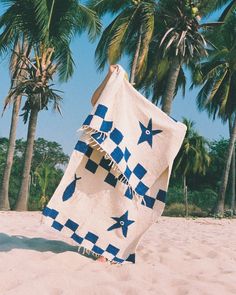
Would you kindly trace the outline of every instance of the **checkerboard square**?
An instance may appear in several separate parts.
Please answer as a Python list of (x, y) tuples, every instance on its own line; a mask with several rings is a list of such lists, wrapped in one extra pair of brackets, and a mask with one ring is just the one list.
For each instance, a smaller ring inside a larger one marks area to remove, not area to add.
[(113, 122), (111, 121), (105, 121), (105, 119), (102, 123), (101, 128), (100, 126), (100, 131), (107, 132), (111, 130)]
[(76, 231), (79, 226), (79, 225), (70, 219), (68, 219), (65, 224), (65, 226), (72, 230), (72, 231)]
[(100, 254), (104, 253), (104, 250), (101, 248), (95, 245), (94, 245), (92, 249), (90, 249), (98, 254)]
[(108, 173), (108, 175), (106, 177), (104, 181), (106, 182), (114, 187), (116, 186), (118, 180), (117, 179), (112, 173)]
[(125, 260), (117, 257), (115, 257), (114, 256), (113, 261), (120, 263), (121, 263)]
[(167, 195), (166, 191), (160, 189), (157, 194), (156, 199), (161, 201), (165, 203), (166, 201), (166, 195)]
[(147, 207), (152, 209), (155, 203), (155, 199), (149, 196), (145, 195), (144, 198), (144, 202), (143, 199), (141, 203)]
[(111, 157), (118, 163), (122, 160), (123, 156), (123, 154), (122, 150), (118, 147), (116, 147), (111, 154)]
[(122, 134), (118, 129), (114, 128), (112, 132), (110, 134), (110, 139), (116, 143), (118, 145), (119, 145), (123, 138), (123, 135)]
[(90, 114), (90, 116), (89, 114), (85, 120), (82, 125), (89, 125), (91, 122), (93, 118), (93, 115)]
[(101, 104), (100, 103), (97, 107), (96, 112), (95, 110), (95, 115), (96, 115), (104, 119), (107, 111), (108, 109), (107, 107)]
[(80, 244), (83, 242), (83, 238), (78, 235), (75, 233), (73, 233), (71, 237), (73, 240)]
[(147, 192), (148, 188), (144, 183), (140, 182), (139, 182), (135, 189), (137, 193), (143, 195)]
[(127, 166), (124, 172), (124, 174), (128, 180), (130, 177), (132, 172), (131, 171), (128, 166)]
[(126, 260), (127, 261), (129, 261), (135, 263), (135, 253), (131, 253), (133, 254), (130, 254)]
[(88, 159), (88, 160), (85, 167), (86, 169), (93, 173), (95, 173), (98, 167), (98, 164), (96, 163), (90, 159)]
[(109, 244), (107, 248), (106, 247), (106, 251), (114, 255), (114, 256), (121, 250), (119, 249), (114, 246), (110, 244)]
[(125, 192), (125, 196), (130, 199), (134, 198), (133, 197), (132, 190), (128, 187)]
[(147, 172), (146, 170), (141, 164), (137, 164), (133, 171), (134, 174), (140, 179), (144, 178), (143, 177)]
[(54, 219), (58, 216), (59, 212), (58, 211), (54, 209), (50, 209), (49, 207), (45, 207), (48, 208), (47, 213), (46, 211), (47, 215), (48, 216)]
[(93, 148), (92, 147), (88, 145), (87, 148), (87, 152), (86, 150), (85, 155), (89, 158), (90, 158), (93, 151)]
[(90, 241), (95, 244), (97, 242), (98, 238), (98, 236), (90, 232), (88, 232), (85, 237), (85, 239), (89, 240)]
[(61, 230), (63, 227), (64, 226), (60, 223), (54, 220), (52, 224), (52, 227), (58, 230), (58, 231), (62, 231)]
[(49, 216), (49, 213), (51, 209), (48, 207), (46, 205), (42, 211), (42, 214), (45, 216)]
[(127, 148), (125, 148), (124, 157), (126, 162), (127, 162), (131, 154)]
[(86, 143), (80, 140), (78, 140), (76, 144), (74, 149), (84, 154), (87, 152), (88, 146)]
[(109, 165), (111, 161), (109, 159), (105, 159), (105, 157), (102, 157), (101, 161), (100, 161), (99, 165), (108, 171), (112, 170), (111, 169), (111, 164), (109, 167)]

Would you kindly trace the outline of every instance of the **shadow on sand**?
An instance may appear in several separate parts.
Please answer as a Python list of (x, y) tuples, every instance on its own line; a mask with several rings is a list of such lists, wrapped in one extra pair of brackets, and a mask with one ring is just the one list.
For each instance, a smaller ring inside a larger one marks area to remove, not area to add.
[(31, 238), (19, 235), (11, 235), (11, 236), (4, 233), (0, 233), (0, 252), (4, 252), (9, 251), (13, 249), (23, 249), (34, 250), (42, 252), (50, 251), (56, 253), (60, 253), (68, 251), (77, 252), (78, 252), (78, 248), (79, 247), (70, 245), (62, 241), (54, 240), (50, 240), (43, 238)]

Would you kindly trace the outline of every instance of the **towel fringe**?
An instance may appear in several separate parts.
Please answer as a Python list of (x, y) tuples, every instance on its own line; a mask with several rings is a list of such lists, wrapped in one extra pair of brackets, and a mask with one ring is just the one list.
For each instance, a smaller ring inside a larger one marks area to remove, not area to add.
[[(82, 247), (83, 249), (82, 255), (83, 253), (83, 255), (85, 254), (89, 254), (87, 255), (91, 254), (96, 257), (98, 258), (101, 257), (101, 254), (99, 254), (95, 252), (92, 250), (90, 250), (86, 248), (81, 245), (79, 245), (78, 248), (78, 253)], [(115, 264), (120, 264), (121, 266), (121, 262), (116, 261)], [(110, 263), (114, 263), (114, 262), (108, 259)]]
[(84, 135), (89, 135), (89, 138), (86, 137), (86, 141), (91, 145), (91, 147), (95, 148), (99, 151), (101, 151), (105, 153), (104, 158), (111, 161), (108, 164), (109, 168), (111, 165), (111, 167), (114, 171), (118, 171), (122, 176), (120, 180), (123, 184), (127, 185), (130, 190), (130, 192), (132, 196), (132, 198), (136, 198), (137, 202), (142, 202), (142, 200), (146, 207), (146, 203), (145, 200), (143, 196), (138, 194), (131, 186), (128, 179), (127, 178), (122, 172), (115, 161), (112, 158), (100, 145), (92, 135), (96, 133), (101, 133), (97, 139), (103, 138), (102, 139), (104, 140), (108, 133), (112, 132), (111, 131), (105, 132), (100, 131), (93, 128), (87, 125), (82, 125), (78, 130), (84, 131), (84, 132), (81, 137), (82, 139)]

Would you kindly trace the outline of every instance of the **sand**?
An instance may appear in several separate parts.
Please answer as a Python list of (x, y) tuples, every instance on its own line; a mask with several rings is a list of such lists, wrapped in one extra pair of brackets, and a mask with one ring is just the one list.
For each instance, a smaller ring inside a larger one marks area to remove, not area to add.
[(153, 224), (140, 242), (136, 254), (136, 264), (114, 265), (99, 262), (86, 257), (77, 252), (77, 247), (73, 245), (57, 231), (44, 224), (40, 225), (41, 212), (16, 212), (12, 211), (6, 212), (0, 211), (0, 295), (59, 295), (63, 294), (67, 295), (88, 295), (92, 294), (115, 295), (142, 295), (146, 294), (169, 295), (221, 295), (236, 294), (236, 219), (215, 219), (205, 218), (191, 219), (167, 217), (161, 216), (157, 223)]

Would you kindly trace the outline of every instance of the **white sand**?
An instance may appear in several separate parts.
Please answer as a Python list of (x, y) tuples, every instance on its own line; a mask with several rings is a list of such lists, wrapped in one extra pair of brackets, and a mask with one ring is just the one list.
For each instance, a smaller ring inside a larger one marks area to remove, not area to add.
[(158, 223), (154, 224), (145, 235), (139, 244), (136, 256), (136, 264), (116, 265), (104, 264), (85, 257), (76, 252), (78, 248), (71, 245), (60, 233), (44, 224), (40, 226), (41, 212), (0, 212), (0, 295), (7, 295), (49, 295), (58, 295), (62, 294), (71, 295), (88, 295), (92, 294), (115, 295), (141, 295), (145, 294), (166, 295), (221, 295), (236, 294), (236, 220), (216, 220), (208, 218), (191, 219), (160, 217)]

